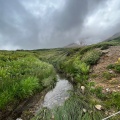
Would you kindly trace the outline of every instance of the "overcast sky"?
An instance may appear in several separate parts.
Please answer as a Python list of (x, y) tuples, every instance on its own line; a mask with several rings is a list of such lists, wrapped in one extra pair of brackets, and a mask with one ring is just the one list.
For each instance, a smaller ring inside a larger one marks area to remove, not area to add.
[(42, 48), (61, 47), (74, 42), (82, 40), (89, 44), (93, 43), (98, 42), (105, 39), (110, 36), (118, 32), (120, 32), (120, 0), (0, 0), (0, 49), (35, 49)]

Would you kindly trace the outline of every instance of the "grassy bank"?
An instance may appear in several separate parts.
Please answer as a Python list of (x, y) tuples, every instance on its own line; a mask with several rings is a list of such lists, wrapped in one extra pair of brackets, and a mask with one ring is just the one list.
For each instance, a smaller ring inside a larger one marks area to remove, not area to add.
[[(116, 40), (103, 42), (93, 45), (87, 46), (80, 48), (71, 48), (57, 49), (41, 51), (34, 51), (39, 59), (46, 61), (54, 65), (57, 70), (61, 73), (62, 73), (67, 77), (72, 80), (75, 84), (74, 85), (75, 91), (71, 95), (69, 99), (67, 100), (63, 106), (60, 106), (51, 110), (44, 108), (39, 112), (39, 114), (32, 120), (48, 120), (52, 119), (59, 120), (89, 120), (100, 120), (106, 116), (105, 112), (110, 110), (111, 108), (115, 110), (119, 110), (119, 93), (105, 94), (102, 91), (102, 87), (95, 87), (95, 83), (93, 82), (88, 81), (89, 77), (91, 74), (91, 70), (92, 66), (96, 65), (98, 62), (100, 58), (104, 53), (102, 53), (102, 50), (105, 50), (112, 46), (120, 45), (120, 41), (119, 38)], [(101, 111), (97, 110), (94, 105), (100, 105), (103, 107)], [(81, 90), (81, 86), (85, 86), (85, 90), (84, 92)], [(118, 115), (115, 119), (114, 117), (113, 120), (115, 120), (119, 119)]]
[(1, 51), (0, 54), (0, 109), (5, 109), (7, 105), (9, 105), (14, 102), (17, 101), (23, 100), (24, 98), (28, 98), (34, 94), (35, 92), (42, 91), (44, 88), (52, 86), (55, 82), (56, 78), (55, 72), (53, 66), (47, 63), (41, 61), (32, 55), (32, 53), (15, 51), (10, 52), (6, 51)]
[[(112, 109), (117, 112), (120, 108), (120, 92), (112, 93), (103, 93), (103, 87), (96, 87), (94, 82), (89, 81), (92, 71), (91, 71), (93, 66), (98, 64), (100, 58), (106, 53), (102, 52), (106, 50), (112, 46), (116, 46), (120, 45), (120, 38), (110, 41), (102, 42), (97, 44), (86, 46), (79, 48), (61, 48), (46, 50), (21, 51), (10, 51), (12, 52), (4, 51), (0, 51), (0, 109), (4, 109), (12, 103), (16, 101), (25, 100), (23, 99), (28, 98), (37, 92), (41, 92), (44, 88), (52, 86), (55, 82), (56, 78), (55, 73), (53, 66), (55, 67), (58, 72), (64, 74), (70, 80), (74, 83), (74, 92), (72, 92), (69, 99), (65, 102), (63, 106), (57, 107), (51, 110), (44, 108), (32, 119), (35, 120), (48, 120), (52, 119), (59, 120), (100, 120), (108, 115), (105, 114), (106, 110), (108, 112)], [(119, 74), (120, 70), (119, 58), (117, 63), (110, 65), (105, 69), (110, 69)], [(108, 79), (110, 74), (104, 72), (103, 77)], [(101, 105), (102, 109), (100, 110), (96, 109), (95, 105)], [(117, 118), (113, 118), (113, 120), (118, 120), (119, 116), (115, 117)], [(93, 80), (97, 75), (92, 75)]]

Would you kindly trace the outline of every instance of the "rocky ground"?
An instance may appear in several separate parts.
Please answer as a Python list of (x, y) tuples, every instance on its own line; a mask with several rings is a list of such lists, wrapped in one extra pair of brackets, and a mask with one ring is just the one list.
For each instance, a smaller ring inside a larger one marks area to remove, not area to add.
[(98, 62), (98, 64), (94, 66), (93, 65), (91, 76), (90, 74), (90, 79), (88, 80), (95, 82), (96, 87), (98, 87), (98, 86), (103, 88), (103, 92), (115, 92), (120, 91), (120, 74), (116, 72), (111, 69), (107, 69), (107, 66), (111, 64), (114, 64), (118, 59), (119, 57), (120, 59), (120, 46), (112, 46), (108, 49), (104, 50), (102, 50), (103, 55), (102, 56)]

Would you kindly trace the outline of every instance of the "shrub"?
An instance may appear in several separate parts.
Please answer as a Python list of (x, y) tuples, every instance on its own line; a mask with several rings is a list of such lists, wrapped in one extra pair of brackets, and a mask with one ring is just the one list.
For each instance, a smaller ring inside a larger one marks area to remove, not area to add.
[(99, 59), (101, 55), (101, 52), (100, 52), (96, 50), (92, 50), (90, 51), (89, 51), (83, 55), (82, 60), (84, 62), (90, 65), (92, 65), (96, 64)]

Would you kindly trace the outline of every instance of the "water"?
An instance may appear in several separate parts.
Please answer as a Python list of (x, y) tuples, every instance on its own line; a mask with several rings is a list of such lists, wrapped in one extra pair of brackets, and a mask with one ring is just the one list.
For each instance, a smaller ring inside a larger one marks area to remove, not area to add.
[(55, 88), (47, 93), (45, 96), (43, 104), (43, 107), (46, 107), (52, 109), (53, 107), (62, 105), (65, 101), (66, 100), (69, 98), (70, 93), (68, 91), (73, 89), (73, 87), (71, 83), (67, 80), (65, 79), (59, 78), (59, 75), (58, 77), (58, 82), (56, 84)]

